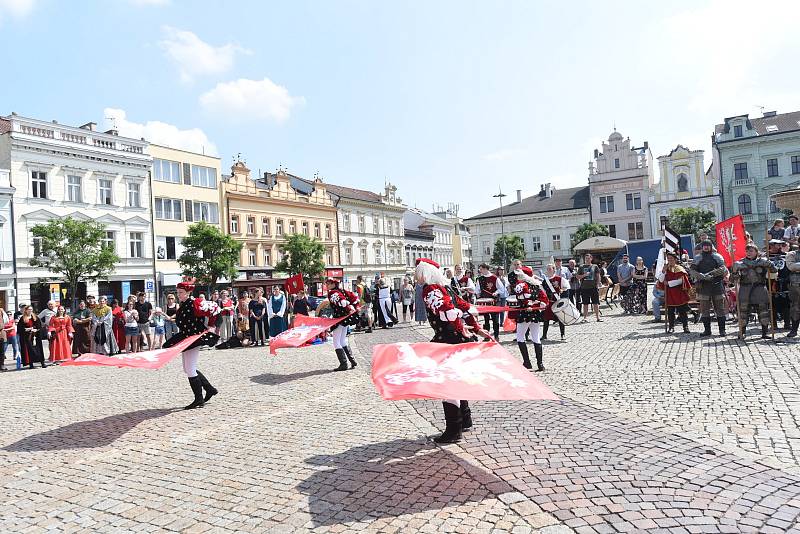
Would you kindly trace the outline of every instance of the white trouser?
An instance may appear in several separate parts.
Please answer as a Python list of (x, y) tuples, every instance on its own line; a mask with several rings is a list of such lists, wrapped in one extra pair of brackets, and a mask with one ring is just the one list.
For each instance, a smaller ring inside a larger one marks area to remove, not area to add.
[(347, 338), (348, 326), (338, 325), (331, 332), (335, 349), (342, 349), (348, 345)]
[(182, 353), (182, 361), (185, 374), (189, 377), (197, 377), (197, 365), (199, 357), (199, 348), (193, 348), (186, 351)]
[(519, 323), (518, 321), (516, 331), (516, 341), (523, 343), (526, 341), (525, 336), (526, 331), (530, 328), (531, 338), (533, 343), (537, 344), (541, 343), (541, 325), (537, 322), (531, 322)]
[(388, 310), (391, 308), (391, 298), (386, 298), (384, 299), (380, 299), (379, 304), (380, 310), (387, 325), (392, 323)]

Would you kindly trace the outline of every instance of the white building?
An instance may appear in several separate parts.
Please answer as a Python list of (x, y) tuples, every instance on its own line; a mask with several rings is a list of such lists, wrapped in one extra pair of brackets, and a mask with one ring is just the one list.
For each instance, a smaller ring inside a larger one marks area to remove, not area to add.
[(615, 130), (602, 145), (602, 151), (594, 150), (594, 161), (589, 163), (589, 177), (592, 221), (608, 227), (610, 236), (629, 241), (652, 238), (648, 204), (650, 191), (654, 183), (653, 159), (647, 142), (641, 147), (631, 147), (630, 138), (625, 138)]
[(521, 259), (526, 264), (536, 268), (542, 268), (551, 257), (566, 259), (571, 257), (570, 249), (572, 236), (581, 225), (590, 222), (589, 203), (589, 186), (557, 190), (549, 184), (541, 184), (540, 192), (534, 196), (523, 198), (521, 190), (517, 190), (517, 200), (502, 207), (502, 215), (499, 207), (463, 220), (469, 226), (473, 245), (473, 260), (476, 265), (484, 263), (491, 264), (496, 242), (503, 235), (515, 235), (523, 239), (525, 258), (506, 258), (509, 262), (514, 259)]
[(679, 145), (668, 154), (658, 158), (660, 179), (652, 188), (649, 196), (650, 224), (655, 237), (661, 235), (661, 230), (671, 211), (677, 208), (693, 207), (713, 212), (718, 220), (722, 220), (721, 200), (718, 183), (713, 177), (710, 167), (707, 173), (704, 168), (704, 150), (691, 150)]
[(449, 203), (446, 209), (440, 207), (433, 212), (434, 215), (452, 223), (453, 234), (451, 239), (453, 250), (453, 265), (461, 264), (466, 269), (474, 269), (475, 267), (472, 261), (471, 235), (468, 228), (463, 222), (463, 218), (459, 216), (459, 205), (454, 203)]
[(431, 213), (415, 208), (411, 208), (406, 210), (403, 216), (404, 223), (406, 228), (424, 233), (429, 233), (434, 236), (433, 249), (433, 257), (429, 258), (439, 263), (442, 267), (453, 266), (453, 245), (454, 223)]
[(396, 193), (397, 189), (393, 184), (387, 184), (383, 194), (330, 184), (326, 184), (328, 192), (338, 197), (337, 208), (339, 235), (340, 256), (346, 285), (350, 287), (360, 274), (366, 281), (373, 280), (376, 274), (381, 273), (399, 288), (406, 271), (404, 253), (405, 245), (403, 215), (406, 208)]
[(0, 168), (0, 308), (8, 310), (13, 312), (17, 307), (14, 266), (13, 233), (13, 216), (12, 201), (14, 190), (10, 182), (10, 170)]
[(0, 135), (0, 168), (9, 168), (14, 191), (15, 241), (18, 301), (32, 304), (39, 310), (50, 297), (49, 284), (40, 284), (39, 279), (54, 276), (44, 269), (31, 267), (28, 260), (41, 252), (41, 244), (31, 236), (31, 229), (52, 219), (69, 217), (96, 221), (105, 225), (107, 246), (113, 247), (120, 259), (109, 279), (78, 288), (78, 298), (90, 294), (126, 298), (129, 293), (145, 289), (145, 282), (154, 277), (149, 174), (152, 158), (145, 153), (146, 141), (120, 137), (113, 131), (102, 133), (95, 130), (95, 123), (74, 127), (12, 115), (0, 121), (5, 122)]
[(434, 236), (432, 232), (413, 229), (405, 228), (405, 244), (406, 266), (406, 273), (410, 274), (414, 272), (416, 265), (416, 260), (422, 258), (434, 258)]

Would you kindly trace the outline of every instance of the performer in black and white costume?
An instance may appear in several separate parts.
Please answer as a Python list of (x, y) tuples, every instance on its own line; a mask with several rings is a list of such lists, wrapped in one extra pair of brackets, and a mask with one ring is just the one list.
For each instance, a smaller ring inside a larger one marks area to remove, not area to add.
[(194, 280), (185, 280), (177, 285), (177, 292), (179, 306), (174, 319), (180, 331), (164, 343), (163, 348), (171, 347), (187, 337), (197, 334), (204, 334), (182, 353), (183, 369), (188, 378), (195, 400), (183, 409), (192, 409), (201, 407), (219, 392), (197, 368), (200, 347), (204, 345), (214, 347), (219, 339), (218, 335), (208, 330), (204, 322), (204, 318), (216, 316), (220, 311), (216, 303), (193, 297)]
[(543, 350), (541, 340), (541, 323), (543, 319), (543, 311), (549, 303), (546, 293), (541, 286), (542, 280), (533, 275), (532, 268), (522, 265), (515, 273), (515, 283), (512, 288), (520, 310), (511, 312), (517, 323), (516, 332), (516, 340), (522, 356), (524, 368), (532, 369), (526, 342), (526, 334), (529, 329), (534, 346), (537, 364), (537, 371), (541, 372), (545, 370), (543, 363)]
[[(336, 325), (331, 331), (335, 351), (340, 365), (333, 371), (342, 371), (354, 368), (358, 365), (347, 342), (348, 327), (358, 325), (359, 317), (357, 312), (359, 308), (359, 300), (357, 295), (349, 291), (340, 288), (340, 280), (330, 277), (325, 280), (329, 298), (321, 303), (317, 311), (318, 313), (329, 306), (333, 310), (334, 318), (349, 316)], [(348, 360), (351, 366), (348, 367)]]
[(379, 309), (377, 315), (381, 328), (391, 327), (398, 321), (392, 313), (391, 289), (386, 278), (381, 277), (377, 282), (376, 285), (377, 300)]

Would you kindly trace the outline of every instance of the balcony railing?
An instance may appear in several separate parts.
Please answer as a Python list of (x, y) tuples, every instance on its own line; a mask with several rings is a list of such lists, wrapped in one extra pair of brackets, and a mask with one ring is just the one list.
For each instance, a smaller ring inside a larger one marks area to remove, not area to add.
[(755, 180), (753, 178), (747, 177), (749, 178), (745, 178), (735, 179), (733, 183), (734, 187), (738, 187), (751, 186), (755, 184)]

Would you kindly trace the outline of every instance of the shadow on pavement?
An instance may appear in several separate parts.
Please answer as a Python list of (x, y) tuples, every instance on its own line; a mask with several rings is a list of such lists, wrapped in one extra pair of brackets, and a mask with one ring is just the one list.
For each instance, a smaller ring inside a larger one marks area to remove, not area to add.
[(315, 527), (419, 513), (472, 502), (479, 502), (510, 490), (511, 486), (492, 474), (461, 462), (456, 456), (426, 441), (420, 440), (398, 440), (355, 447), (339, 454), (314, 456), (306, 459), (306, 463), (319, 467), (317, 472), (298, 485), (298, 489), (309, 496), (309, 510)]
[(277, 385), (314, 376), (325, 375), (334, 371), (331, 369), (319, 369), (291, 374), (279, 374), (265, 373), (260, 375), (254, 376), (250, 378), (252, 382), (265, 385)]
[(26, 437), (14, 443), (7, 445), (3, 450), (15, 452), (25, 452), (63, 450), (103, 447), (112, 443), (144, 421), (164, 416), (179, 409), (149, 409), (125, 413), (88, 421), (82, 421)]

